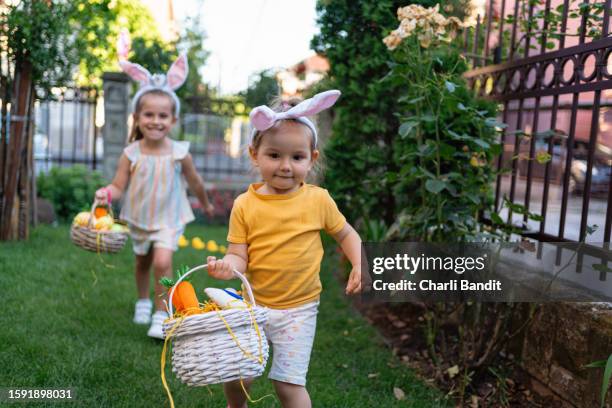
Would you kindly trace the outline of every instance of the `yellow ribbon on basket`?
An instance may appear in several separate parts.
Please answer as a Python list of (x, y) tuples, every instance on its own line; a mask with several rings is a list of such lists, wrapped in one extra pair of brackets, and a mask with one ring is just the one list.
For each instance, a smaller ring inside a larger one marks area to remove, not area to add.
[[(262, 336), (250, 303), (246, 302), (253, 326), (258, 337), (259, 349), (259, 358), (254, 356), (246, 350), (242, 348), (236, 336), (233, 332), (230, 326), (220, 312), (219, 309), (215, 309), (219, 317), (226, 327), (230, 335), (238, 347), (247, 358), (253, 358), (257, 360), (259, 364), (263, 364), (263, 353)], [(185, 317), (182, 314), (169, 332), (164, 340), (164, 344), (161, 357), (161, 379), (169, 399), (171, 408), (174, 408), (174, 402), (165, 377), (165, 369), (167, 346), (176, 329), (180, 326)], [(240, 383), (247, 399), (251, 403), (256, 403), (268, 397), (272, 397), (272, 394), (267, 394), (260, 398), (253, 400), (247, 391), (244, 385), (242, 376), (240, 378)]]
[(108, 268), (115, 268), (115, 266), (110, 264), (107, 264), (102, 258), (100, 250), (103, 245), (103, 243), (101, 239), (101, 232), (96, 233), (96, 245), (97, 253), (98, 257), (102, 264)]

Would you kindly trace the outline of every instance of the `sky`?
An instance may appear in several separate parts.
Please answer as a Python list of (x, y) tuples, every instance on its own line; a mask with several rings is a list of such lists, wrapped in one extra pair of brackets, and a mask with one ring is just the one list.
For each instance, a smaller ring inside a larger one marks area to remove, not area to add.
[(200, 12), (202, 24), (207, 36), (205, 47), (210, 53), (206, 66), (199, 69), (205, 81), (216, 88), (220, 86), (221, 94), (232, 94), (247, 88), (249, 76), (264, 69), (289, 67), (312, 55), (310, 48), (310, 40), (317, 31), (316, 23), (315, 0), (174, 0), (174, 12), (179, 21), (188, 16), (195, 16)]

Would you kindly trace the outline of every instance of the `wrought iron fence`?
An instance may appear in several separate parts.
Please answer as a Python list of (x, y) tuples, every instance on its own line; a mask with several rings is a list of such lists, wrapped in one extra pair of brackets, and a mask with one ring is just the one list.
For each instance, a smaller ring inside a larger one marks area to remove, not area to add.
[[(47, 94), (39, 94), (35, 106), (35, 129), (33, 143), (35, 174), (48, 171), (52, 166), (70, 166), (76, 164), (82, 164), (94, 170), (101, 167), (104, 146), (101, 131), (103, 119), (99, 117), (103, 100), (99, 92), (93, 88), (58, 88)], [(191, 151), (196, 167), (206, 180), (220, 185), (243, 186), (255, 180), (244, 147), (247, 141), (249, 129), (242, 116), (236, 114), (236, 102), (217, 99), (199, 99), (190, 98), (180, 119), (179, 124), (175, 130), (174, 137), (192, 142)]]
[(197, 169), (207, 182), (213, 182), (220, 188), (242, 188), (255, 180), (255, 175), (252, 170), (245, 146), (247, 145), (250, 128), (245, 119), (241, 116), (220, 115), (207, 112), (196, 113), (192, 112), (182, 114), (179, 139), (191, 141), (190, 151)]
[[(479, 95), (501, 103), (501, 121), (507, 125), (501, 136), (504, 152), (497, 162), (498, 169), (510, 168), (509, 174), (499, 176), (496, 183), (495, 203), (499, 210), (503, 197), (541, 215), (541, 221), (529, 220), (526, 215), (503, 211), (508, 220), (523, 227), (523, 235), (543, 241), (556, 242), (584, 241), (594, 243), (610, 242), (612, 216), (612, 91), (612, 39), (609, 35), (610, 0), (600, 3), (583, 2), (575, 5), (579, 12), (572, 11), (570, 1), (512, 1), (488, 2), (484, 19), (478, 17), (475, 27), (466, 31), (463, 39), (464, 53), (474, 67), (464, 75)], [(545, 164), (538, 162), (537, 157), (549, 157)], [(595, 224), (600, 228), (594, 232), (589, 228)]]
[(94, 88), (57, 88), (48, 93), (38, 95), (35, 105), (35, 128), (33, 142), (33, 151), (36, 174), (47, 171), (53, 166), (68, 166), (76, 164), (83, 164), (95, 171), (102, 159), (102, 141), (100, 137), (100, 128), (96, 122), (99, 99), (99, 92)]

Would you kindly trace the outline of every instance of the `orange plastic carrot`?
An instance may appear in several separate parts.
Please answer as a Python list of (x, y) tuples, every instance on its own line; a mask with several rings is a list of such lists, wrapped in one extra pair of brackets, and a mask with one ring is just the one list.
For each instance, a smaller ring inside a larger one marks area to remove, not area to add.
[[(199, 306), (199, 302), (196, 295), (195, 290), (190, 282), (183, 280), (177, 286), (172, 279), (165, 277), (159, 280), (161, 284), (168, 288), (168, 295), (175, 286), (172, 298), (172, 303), (178, 313), (185, 314), (194, 314), (200, 312)], [(184, 267), (178, 273), (179, 278), (188, 269)]]
[(100, 218), (108, 214), (108, 210), (106, 208), (99, 206), (100, 207), (96, 207), (94, 211), (94, 215), (96, 218)]
[[(175, 290), (172, 299), (172, 303), (176, 311), (182, 311), (184, 308), (181, 299), (177, 290)], [(160, 283), (167, 288), (168, 297), (169, 296), (173, 286), (174, 286), (174, 281), (169, 278), (165, 277), (160, 279)]]
[(178, 311), (188, 313), (193, 312), (199, 310), (199, 304), (198, 299), (196, 295), (195, 290), (190, 282), (183, 281), (178, 284), (175, 290), (174, 296), (178, 295), (182, 306), (179, 310), (178, 306), (177, 309)]

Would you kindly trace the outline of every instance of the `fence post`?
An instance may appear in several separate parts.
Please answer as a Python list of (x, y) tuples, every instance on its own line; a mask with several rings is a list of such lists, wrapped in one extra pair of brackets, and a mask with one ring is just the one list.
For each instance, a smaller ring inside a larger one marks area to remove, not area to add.
[(130, 81), (128, 76), (123, 73), (105, 72), (102, 77), (103, 81), (104, 101), (104, 125), (102, 129), (103, 141), (103, 153), (104, 151), (102, 170), (103, 175), (107, 180), (111, 181), (115, 173), (118, 161), (124, 147), (125, 147), (128, 134), (128, 118), (130, 111), (129, 100), (130, 102)]

